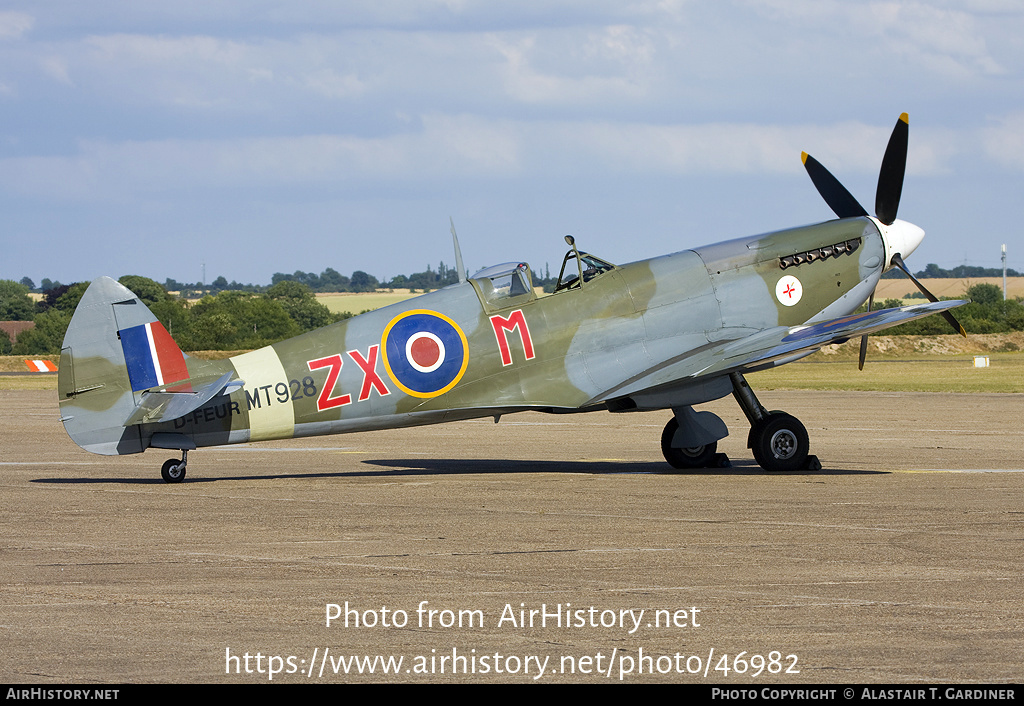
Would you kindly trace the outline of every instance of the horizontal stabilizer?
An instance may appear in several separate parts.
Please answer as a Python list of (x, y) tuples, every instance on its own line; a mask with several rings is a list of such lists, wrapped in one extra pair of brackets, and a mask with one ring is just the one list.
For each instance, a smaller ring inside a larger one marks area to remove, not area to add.
[(143, 392), (141, 401), (124, 422), (124, 426), (170, 421), (182, 417), (203, 406), (211, 399), (223, 393), (232, 391), (245, 383), (240, 380), (231, 380), (234, 372), (227, 372), (212, 383), (199, 387), (194, 379), (175, 382), (172, 388), (179, 389), (191, 383), (192, 388), (200, 387), (197, 391), (177, 392), (164, 389)]

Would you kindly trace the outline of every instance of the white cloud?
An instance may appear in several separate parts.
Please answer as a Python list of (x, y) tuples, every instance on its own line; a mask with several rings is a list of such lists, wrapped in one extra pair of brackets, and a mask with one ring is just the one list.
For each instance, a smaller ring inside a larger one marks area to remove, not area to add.
[(34, 24), (34, 17), (25, 13), (9, 11), (0, 11), (0, 40), (19, 38), (30, 30), (31, 30)]
[[(749, 5), (766, 16), (786, 22), (834, 42), (837, 60), (852, 50), (902, 56), (936, 74), (961, 79), (976, 76), (1002, 74), (1005, 70), (988, 50), (984, 29), (973, 14), (959, 9), (947, 9), (934, 2), (910, 2), (903, 0), (892, 0), (872, 2), (844, 2), (840, 0), (748, 0)], [(859, 40), (850, 45), (849, 38)]]
[(296, 185), (331, 188), (337, 185), (371, 179), (428, 180), (443, 176), (503, 175), (517, 167), (516, 137), (494, 125), (470, 119), (439, 117), (426, 120), (422, 131), (379, 138), (362, 138), (340, 135), (220, 140), (164, 140), (118, 143), (83, 141), (76, 155), (61, 157), (19, 157), (0, 160), (0, 185), (11, 192), (73, 200), (130, 199), (135, 195), (190, 190), (284, 187)]
[(1016, 113), (999, 118), (990, 126), (982, 130), (982, 144), (984, 152), (990, 159), (997, 163), (1015, 170), (1024, 171), (1024, 111)]
[(59, 56), (45, 56), (40, 58), (40, 67), (46, 75), (62, 84), (71, 85), (73, 83), (70, 77), (66, 60)]
[[(368, 181), (431, 183), (438, 179), (485, 178), (589, 178), (593, 175), (635, 175), (790, 174), (800, 172), (800, 150), (811, 151), (837, 175), (876, 174), (891, 128), (845, 123), (829, 126), (780, 126), (743, 124), (661, 125), (627, 123), (537, 122), (490, 120), (474, 116), (429, 115), (422, 119), (421, 128), (378, 138), (336, 135), (220, 140), (162, 140), (113, 143), (95, 141), (83, 142), (77, 155), (64, 157), (23, 157), (0, 160), (0, 185), (13, 192), (75, 200), (131, 198), (135, 195), (187, 190), (280, 188), (299, 184), (316, 189), (333, 189)], [(910, 173), (942, 173), (953, 156), (950, 134), (916, 135), (909, 169)]]
[(356, 75), (351, 73), (342, 75), (331, 69), (325, 68), (310, 72), (301, 78), (303, 85), (317, 94), (330, 98), (348, 98), (362, 93), (366, 86)]
[[(544, 46), (535, 33), (520, 38), (494, 34), (494, 47), (506, 61), (502, 69), (503, 84), (508, 95), (517, 101), (561, 105), (637, 99), (643, 97), (647, 91), (641, 65), (648, 63), (653, 52), (652, 42), (628, 27), (616, 26), (566, 43), (570, 47), (579, 47), (578, 52), (553, 51), (549, 43), (560, 41), (553, 37), (547, 37)], [(540, 68), (536, 64), (546, 64), (547, 68)]]
[(67, 52), (75, 57), (76, 72), (88, 76), (90, 85), (107, 89), (131, 97), (132, 103), (141, 100), (182, 106), (205, 107), (230, 105), (239, 92), (245, 92), (253, 76), (273, 79), (273, 72), (259, 63), (258, 53), (250, 46), (243, 43), (207, 36), (177, 37), (118, 34), (88, 37), (81, 44), (67, 47)]

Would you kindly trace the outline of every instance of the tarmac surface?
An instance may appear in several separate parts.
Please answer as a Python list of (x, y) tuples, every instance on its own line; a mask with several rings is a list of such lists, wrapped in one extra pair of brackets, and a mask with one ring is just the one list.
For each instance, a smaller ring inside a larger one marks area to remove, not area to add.
[(0, 392), (0, 682), (59, 683), (176, 682), (510, 682), (847, 683), (1020, 683), (1024, 635), (1022, 556), (1024, 545), (1024, 395), (796, 392), (759, 393), (766, 407), (785, 410), (803, 420), (824, 470), (781, 474), (763, 473), (745, 447), (747, 425), (731, 397), (703, 407), (721, 414), (733, 433), (719, 444), (734, 467), (671, 474), (658, 445), (667, 414), (522, 415), (430, 427), (199, 450), (190, 454), (186, 482), (164, 485), (158, 471), (168, 452), (109, 458), (82, 452), (67, 438), (58, 420), (55, 392)]

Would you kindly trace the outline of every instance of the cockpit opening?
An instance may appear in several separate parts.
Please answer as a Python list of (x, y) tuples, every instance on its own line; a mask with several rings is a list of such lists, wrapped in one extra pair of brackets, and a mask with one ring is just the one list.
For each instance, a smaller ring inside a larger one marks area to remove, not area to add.
[(567, 235), (564, 240), (572, 247), (564, 256), (557, 284), (554, 290), (555, 293), (581, 287), (581, 283), (585, 283), (606, 272), (612, 270), (615, 266), (608, 262), (587, 253), (582, 253), (577, 250), (573, 236)]

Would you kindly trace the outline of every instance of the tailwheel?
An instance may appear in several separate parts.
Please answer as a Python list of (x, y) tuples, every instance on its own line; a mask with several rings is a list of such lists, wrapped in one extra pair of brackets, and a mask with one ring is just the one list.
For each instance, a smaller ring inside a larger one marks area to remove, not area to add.
[(672, 448), (671, 442), (679, 426), (677, 419), (673, 416), (666, 425), (661, 438), (661, 445), (664, 457), (673, 468), (680, 469), (706, 468), (717, 464), (717, 441), (705, 445), (688, 448)]
[(809, 454), (809, 443), (807, 431), (801, 422), (791, 415), (781, 412), (773, 412), (759, 419), (752, 427), (750, 437), (750, 445), (757, 463), (767, 471), (792, 471), (808, 468)]
[(184, 479), (186, 474), (187, 460), (187, 452), (183, 451), (183, 455), (182, 459), (169, 459), (165, 461), (161, 469), (161, 473), (163, 480), (167, 483), (181, 483)]

